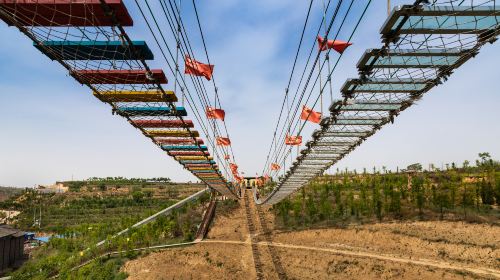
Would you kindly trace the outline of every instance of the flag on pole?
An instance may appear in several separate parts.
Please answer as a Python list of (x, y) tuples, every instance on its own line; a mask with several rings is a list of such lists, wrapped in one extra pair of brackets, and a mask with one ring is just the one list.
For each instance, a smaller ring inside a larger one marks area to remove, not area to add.
[(216, 140), (216, 144), (220, 146), (227, 146), (231, 145), (231, 142), (229, 138), (225, 137), (217, 137)]
[(229, 164), (231, 171), (235, 172), (236, 170), (237, 172), (238, 167), (239, 166), (233, 163), (231, 163)]
[(319, 123), (321, 120), (321, 113), (319, 112), (314, 111), (310, 108), (306, 107), (304, 104), (303, 106), (300, 118), (303, 120), (312, 122), (317, 123)]
[(317, 37), (318, 45), (320, 51), (324, 51), (328, 49), (333, 49), (339, 53), (342, 54), (348, 47), (352, 45), (352, 43), (347, 42), (339, 40), (326, 40), (322, 38), (322, 37), (318, 35)]
[(221, 109), (217, 109), (212, 107), (207, 107), (206, 110), (206, 115), (208, 119), (219, 119), (224, 120), (225, 116), (225, 111)]
[(300, 145), (302, 142), (302, 136), (293, 136), (287, 135), (285, 140), (285, 144), (287, 145), (296, 146)]
[(275, 163), (271, 163), (271, 170), (279, 170), (280, 169), (280, 165), (279, 165)]
[(193, 59), (192, 60), (189, 56), (185, 56), (185, 74), (189, 74), (197, 76), (202, 76), (206, 78), (207, 80), (211, 80), (212, 75), (213, 71), (214, 65), (206, 64), (204, 64)]
[(264, 182), (267, 183), (269, 181), (270, 177), (268, 174), (265, 174), (264, 177)]

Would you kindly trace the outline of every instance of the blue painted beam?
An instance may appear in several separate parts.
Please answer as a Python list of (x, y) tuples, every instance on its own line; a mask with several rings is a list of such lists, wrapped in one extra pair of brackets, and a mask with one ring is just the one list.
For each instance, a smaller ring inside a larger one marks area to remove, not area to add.
[(197, 163), (202, 164), (215, 164), (216, 162), (212, 160), (209, 161), (205, 160), (180, 160), (179, 163), (184, 164), (199, 164)]
[(43, 53), (53, 60), (135, 60), (143, 59), (148, 60), (154, 60), (154, 55), (147, 45), (145, 41), (133, 41), (131, 46), (119, 41), (44, 41), (39, 44), (34, 41), (34, 46)]
[(166, 151), (181, 150), (192, 150), (199, 151), (201, 147), (201, 150), (208, 150), (206, 146), (203, 145), (199, 146), (191, 145), (181, 146), (163, 145), (162, 144), (162, 149)]

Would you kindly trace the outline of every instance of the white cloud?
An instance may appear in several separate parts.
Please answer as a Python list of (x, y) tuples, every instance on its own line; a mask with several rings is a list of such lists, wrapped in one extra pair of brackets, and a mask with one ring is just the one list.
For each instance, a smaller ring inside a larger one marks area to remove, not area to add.
[[(118, 116), (112, 116), (109, 108), (95, 99), (87, 88), (80, 86), (69, 77), (63, 68), (45, 58), (16, 29), (0, 24), (0, 36), (10, 39), (0, 46), (0, 84), (2, 88), (0, 95), (0, 185), (32, 186), (37, 183), (50, 183), (57, 180), (98, 176), (154, 177), (167, 176), (177, 180), (195, 180), (192, 176)], [(227, 112), (227, 123), (240, 169), (250, 176), (261, 171), (265, 160), (291, 68), (307, 7), (307, 1), (248, 1), (223, 0), (197, 3), (211, 59), (216, 64), (215, 75), (224, 108)], [(489, 151), (493, 156), (500, 157), (500, 127), (496, 124), (500, 118), (498, 87), (495, 82), (500, 47), (499, 43), (485, 47), (480, 54), (457, 71), (447, 83), (434, 89), (417, 105), (404, 112), (393, 125), (387, 126), (339, 163), (339, 168), (358, 168), (374, 166), (403, 167), (413, 162), (434, 163), (473, 159), (478, 152)], [(354, 39), (354, 44), (345, 54), (334, 76), (334, 94), (339, 97), (338, 90), (345, 79), (356, 75), (355, 65), (364, 49), (380, 47), (379, 29), (385, 17), (385, 1), (372, 1), (373, 4)], [(126, 1), (135, 19), (135, 26), (129, 30), (134, 39), (146, 39), (156, 56), (153, 66), (167, 69), (133, 1)], [(303, 66), (303, 57), (310, 48), (321, 11), (318, 0), (315, 5), (297, 74)], [(186, 15), (185, 19), (194, 46), (200, 57), (204, 58), (194, 19)], [(314, 125), (307, 125), (307, 135), (314, 129)], [(392, 1), (397, 5), (407, 1)]]

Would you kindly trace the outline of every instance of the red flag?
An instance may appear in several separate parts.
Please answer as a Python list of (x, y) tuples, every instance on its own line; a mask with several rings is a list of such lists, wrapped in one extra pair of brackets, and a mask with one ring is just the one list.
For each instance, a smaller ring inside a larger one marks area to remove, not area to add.
[(275, 163), (271, 163), (271, 170), (279, 170), (280, 169), (280, 165), (279, 165)]
[(224, 120), (225, 116), (225, 111), (221, 109), (211, 108), (213, 107), (207, 107), (206, 111), (206, 115), (208, 119), (219, 119)]
[(243, 177), (238, 175), (234, 175), (235, 180), (239, 183), (243, 180)]
[(261, 187), (262, 185), (263, 187), (264, 183), (262, 179), (263, 178), (256, 178), (256, 182), (257, 186)]
[(229, 138), (225, 137), (217, 137), (216, 140), (216, 144), (220, 146), (227, 146), (231, 145), (231, 142)]
[(339, 40), (326, 40), (326, 43), (325, 41), (322, 37), (318, 35), (317, 39), (318, 43), (318, 46), (320, 51), (324, 51), (328, 49), (333, 49), (339, 53), (342, 54), (345, 50), (348, 47), (352, 45), (352, 43), (347, 42)]
[(225, 155), (224, 158), (225, 160), (229, 160), (230, 159), (230, 155)]
[(264, 181), (267, 182), (269, 181), (270, 177), (268, 174), (265, 174), (264, 177)]
[(296, 146), (300, 145), (302, 142), (302, 136), (291, 136), (287, 135), (285, 140), (285, 144), (287, 145)]
[(206, 78), (207, 80), (211, 80), (212, 75), (213, 71), (214, 65), (204, 64), (193, 59), (192, 60), (189, 56), (185, 56), (185, 74), (191, 74), (197, 76), (202, 76)]
[(239, 166), (233, 163), (230, 163), (229, 165), (231, 170), (234, 172), (237, 171), (238, 167)]
[(321, 113), (319, 112), (314, 111), (304, 105), (303, 106), (303, 107), (300, 118), (303, 120), (310, 121), (315, 123), (319, 123), (321, 120)]

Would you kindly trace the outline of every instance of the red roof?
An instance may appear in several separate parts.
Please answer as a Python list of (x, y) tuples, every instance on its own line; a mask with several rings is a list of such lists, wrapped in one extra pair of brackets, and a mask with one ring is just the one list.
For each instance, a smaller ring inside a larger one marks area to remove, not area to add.
[[(8, 11), (12, 16), (0, 16), (8, 25), (14, 25), (17, 21), (20, 25), (27, 26), (110, 26), (114, 25), (111, 16), (105, 14), (105, 12), (99, 0), (0, 0), (0, 4), (4, 10)], [(122, 0), (104, 0), (114, 12), (118, 23), (124, 26), (133, 26), (133, 21), (129, 13)]]

